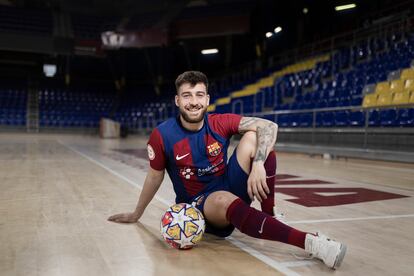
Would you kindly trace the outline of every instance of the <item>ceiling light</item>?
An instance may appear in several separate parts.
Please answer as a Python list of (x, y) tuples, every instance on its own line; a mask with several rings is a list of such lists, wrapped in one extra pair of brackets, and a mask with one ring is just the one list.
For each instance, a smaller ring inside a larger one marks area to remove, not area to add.
[(264, 35), (268, 38), (269, 38), (273, 36), (273, 33), (272, 32), (268, 32)]
[(309, 11), (309, 9), (305, 7), (306, 8), (302, 8), (304, 9), (302, 10), (304, 14), (307, 14)]
[(352, 3), (353, 4), (349, 4), (338, 6), (336, 6), (335, 9), (336, 11), (340, 11), (354, 8), (356, 7), (356, 4)]
[(279, 26), (275, 28), (274, 31), (276, 33), (278, 33), (282, 31), (282, 27)]
[(204, 55), (212, 54), (215, 54), (219, 52), (217, 48), (213, 48), (211, 49), (205, 49), (200, 52)]

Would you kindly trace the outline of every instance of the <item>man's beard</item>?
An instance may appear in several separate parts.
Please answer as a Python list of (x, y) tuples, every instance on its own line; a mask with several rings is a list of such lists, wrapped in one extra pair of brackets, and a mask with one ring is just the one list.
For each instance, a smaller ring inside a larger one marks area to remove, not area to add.
[(200, 115), (194, 118), (189, 116), (186, 112), (188, 111), (184, 109), (186, 108), (179, 108), (180, 114), (184, 121), (185, 121), (188, 123), (197, 123), (201, 122), (204, 118), (205, 113), (206, 115), (207, 109), (208, 108), (201, 108), (202, 111), (201, 111)]

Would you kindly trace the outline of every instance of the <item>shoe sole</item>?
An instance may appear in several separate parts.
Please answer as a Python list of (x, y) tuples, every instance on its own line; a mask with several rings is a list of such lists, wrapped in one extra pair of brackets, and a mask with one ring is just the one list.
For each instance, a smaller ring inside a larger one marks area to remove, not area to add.
[(343, 260), (346, 253), (347, 247), (345, 244), (341, 244), (340, 251), (338, 255), (332, 268), (335, 269), (337, 269), (341, 264)]

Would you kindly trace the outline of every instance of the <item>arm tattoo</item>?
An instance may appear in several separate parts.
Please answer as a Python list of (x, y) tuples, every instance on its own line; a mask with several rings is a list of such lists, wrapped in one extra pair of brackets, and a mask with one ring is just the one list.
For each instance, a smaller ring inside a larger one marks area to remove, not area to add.
[(250, 117), (243, 117), (240, 122), (239, 127), (239, 132), (242, 134), (248, 131), (250, 126), (258, 121), (256, 118)]
[(256, 154), (254, 160), (254, 162), (259, 161), (263, 161), (263, 163), (266, 159), (268, 154), (271, 150), (274, 145), (276, 138), (276, 131), (273, 125), (273, 124), (270, 123), (263, 126), (258, 126), (257, 129), (256, 133), (257, 139), (257, 149)]
[(246, 133), (248, 131), (255, 131), (257, 139), (257, 149), (255, 157), (253, 162), (260, 161), (264, 161), (267, 157), (269, 152), (272, 150), (276, 140), (277, 132), (277, 125), (269, 121), (260, 118), (248, 117), (243, 117), (240, 122), (239, 127), (239, 133), (242, 134)]

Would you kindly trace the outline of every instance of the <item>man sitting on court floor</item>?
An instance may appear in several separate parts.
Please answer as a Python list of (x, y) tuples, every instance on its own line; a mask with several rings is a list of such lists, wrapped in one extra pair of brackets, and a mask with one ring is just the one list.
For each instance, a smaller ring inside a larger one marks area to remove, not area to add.
[[(188, 71), (178, 76), (175, 83), (177, 92), (175, 102), (180, 114), (177, 118), (171, 118), (155, 128), (150, 136), (147, 147), (150, 166), (135, 210), (131, 213), (116, 214), (107, 219), (111, 221), (125, 223), (137, 222), (161, 185), (166, 170), (171, 178), (176, 196), (176, 203), (191, 203), (203, 213), (206, 219), (206, 232), (223, 237), (229, 236), (235, 228), (252, 237), (282, 242), (302, 248), (312, 256), (321, 260), (329, 267), (334, 269), (340, 266), (346, 251), (346, 246), (319, 233), (315, 234), (303, 232), (287, 225), (274, 218), (274, 187), (276, 171), (276, 156), (274, 150), (278, 128), (277, 124), (260, 118), (246, 117), (234, 114), (206, 114), (210, 98), (208, 92), (208, 79), (202, 72)], [(235, 134), (243, 135), (234, 153), (227, 163), (227, 153), (230, 137)], [(249, 206), (255, 198), (260, 202), (262, 212)]]

